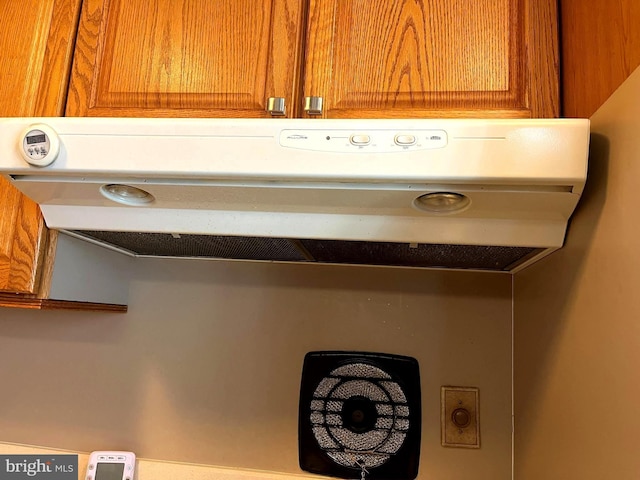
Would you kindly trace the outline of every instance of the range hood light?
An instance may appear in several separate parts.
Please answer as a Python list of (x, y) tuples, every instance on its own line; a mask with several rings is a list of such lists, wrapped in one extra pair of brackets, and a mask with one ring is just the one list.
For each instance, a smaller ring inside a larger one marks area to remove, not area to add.
[(466, 196), (462, 194), (450, 192), (435, 192), (433, 193), (428, 193), (416, 198), (413, 203), (416, 208), (426, 212), (438, 214), (449, 214), (458, 213), (468, 208), (471, 203), (470, 199)]
[(152, 203), (155, 199), (150, 193), (138, 188), (126, 185), (118, 184), (108, 184), (100, 187), (100, 193), (108, 199), (122, 204), (134, 206), (143, 206)]

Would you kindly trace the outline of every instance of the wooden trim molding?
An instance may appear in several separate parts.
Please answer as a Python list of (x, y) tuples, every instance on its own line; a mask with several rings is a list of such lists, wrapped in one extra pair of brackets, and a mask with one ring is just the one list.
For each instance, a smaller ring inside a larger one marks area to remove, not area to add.
[(98, 303), (43, 299), (32, 296), (14, 294), (0, 293), (0, 307), (9, 307), (29, 309), (48, 310), (66, 310), (89, 311), (119, 313), (126, 313), (128, 309), (127, 305), (111, 304), (102, 304)]

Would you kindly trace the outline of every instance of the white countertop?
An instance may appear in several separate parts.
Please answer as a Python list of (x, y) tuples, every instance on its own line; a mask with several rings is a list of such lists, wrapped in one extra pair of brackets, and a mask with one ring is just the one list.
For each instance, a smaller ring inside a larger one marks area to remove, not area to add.
[[(161, 461), (137, 458), (135, 480), (174, 480), (178, 478), (182, 480), (294, 480), (321, 480), (327, 477), (318, 476), (296, 475), (254, 470), (227, 468), (203, 465)], [(23, 454), (27, 455), (48, 454), (78, 454), (78, 480), (83, 480), (85, 476), (89, 453), (54, 449), (47, 447), (6, 443), (0, 443), (0, 454)]]

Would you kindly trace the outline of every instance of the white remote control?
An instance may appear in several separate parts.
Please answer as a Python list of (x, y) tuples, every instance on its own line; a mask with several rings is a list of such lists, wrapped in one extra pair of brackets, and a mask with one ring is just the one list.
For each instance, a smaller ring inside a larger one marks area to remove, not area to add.
[(134, 478), (136, 456), (133, 452), (119, 451), (95, 451), (91, 453), (87, 467), (86, 480), (133, 480)]

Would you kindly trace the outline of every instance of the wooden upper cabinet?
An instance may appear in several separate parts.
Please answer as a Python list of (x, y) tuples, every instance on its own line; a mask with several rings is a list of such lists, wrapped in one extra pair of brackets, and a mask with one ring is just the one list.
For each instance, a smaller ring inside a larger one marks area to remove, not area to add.
[(267, 99), (272, 96), (285, 98), (288, 116), (293, 116), (298, 99), (304, 12), (300, 0), (85, 0), (80, 22), (67, 106), (67, 116), (206, 117), (267, 117)]
[(413, 117), (557, 117), (559, 112), (557, 0), (156, 0), (138, 1), (114, 0), (84, 0), (66, 111), (69, 116), (139, 116), (266, 117), (269, 97), (284, 97), (288, 117), (308, 116), (303, 110), (304, 97), (322, 97), (323, 103), (322, 118)]
[[(0, 0), (1, 23), (0, 36), (0, 116), (57, 116), (63, 113), (75, 33), (81, 0)], [(4, 178), (0, 176), (0, 291), (37, 294), (39, 281), (42, 271), (47, 233), (42, 216), (37, 205), (19, 192)]]
[(450, 117), (558, 117), (558, 75), (557, 8), (554, 0), (310, 0), (304, 75), (304, 96), (323, 97), (323, 118)]

